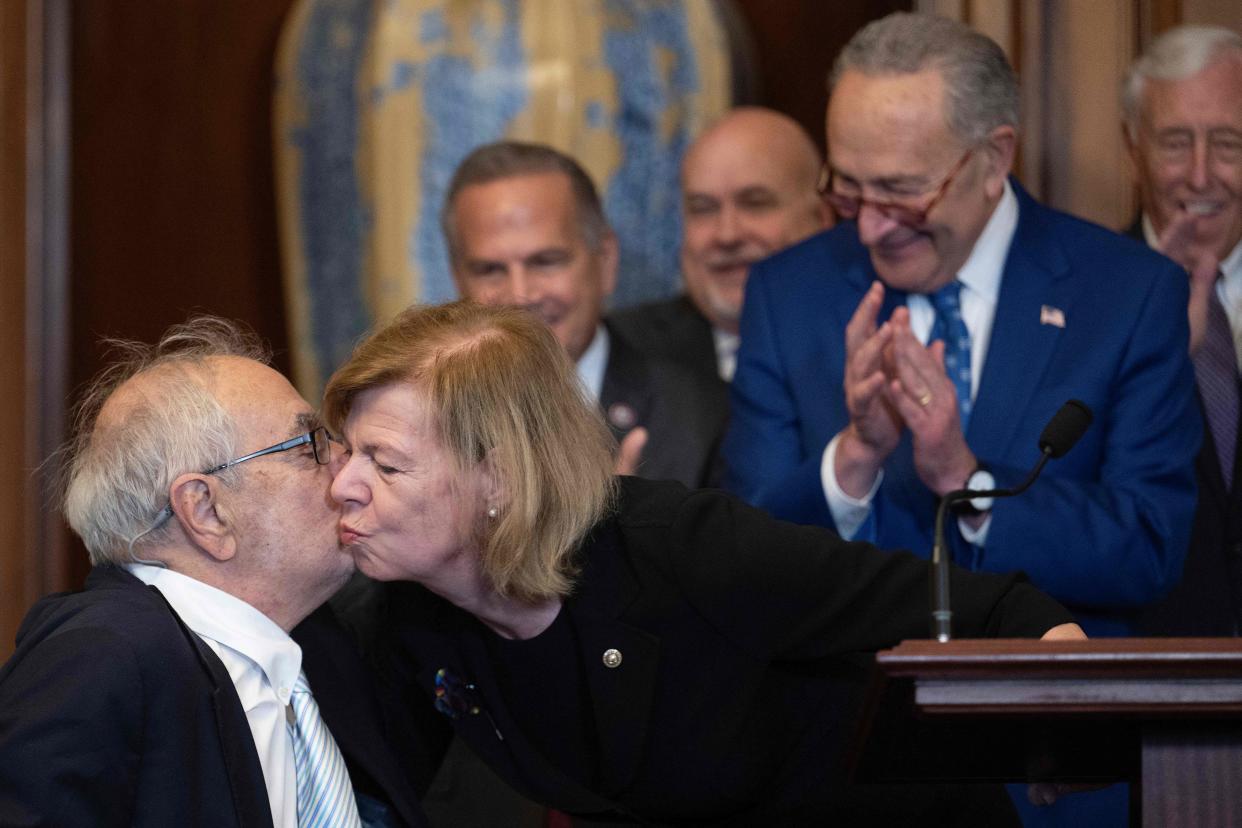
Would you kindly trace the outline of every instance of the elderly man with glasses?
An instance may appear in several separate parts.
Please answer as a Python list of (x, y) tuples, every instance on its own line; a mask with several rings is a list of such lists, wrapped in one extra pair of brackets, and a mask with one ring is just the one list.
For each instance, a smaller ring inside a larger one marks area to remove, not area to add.
[(353, 573), (353, 561), (337, 539), (338, 511), (328, 496), (333, 438), (286, 379), (266, 365), (264, 350), (248, 335), (221, 319), (201, 318), (171, 330), (156, 347), (119, 343), (126, 354), (88, 389), (79, 407), (75, 437), (64, 453), (64, 516), (88, 549), (93, 567), (83, 592), (49, 596), (32, 608), (19, 631), (16, 652), (0, 673), (0, 825), (412, 825), (424, 823), (397, 759), (386, 748), (362, 666), (344, 632), (319, 608)]

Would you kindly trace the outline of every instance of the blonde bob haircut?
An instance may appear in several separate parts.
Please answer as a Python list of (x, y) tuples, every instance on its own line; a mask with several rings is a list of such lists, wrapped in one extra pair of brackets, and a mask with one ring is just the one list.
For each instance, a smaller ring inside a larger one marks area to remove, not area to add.
[(570, 594), (578, 568), (573, 552), (596, 523), (612, 509), (616, 490), (612, 470), (614, 441), (596, 408), (587, 398), (569, 358), (548, 328), (532, 314), (516, 308), (486, 307), (464, 300), (441, 305), (411, 307), (363, 340), (327, 383), (323, 412), (328, 425), (340, 433), (358, 393), (404, 381), (426, 394), (440, 437), (461, 474), (487, 459), (501, 491), (500, 515), (494, 521), (483, 516), (489, 504), (477, 503), (477, 531), (483, 570), (497, 593), (531, 602)]

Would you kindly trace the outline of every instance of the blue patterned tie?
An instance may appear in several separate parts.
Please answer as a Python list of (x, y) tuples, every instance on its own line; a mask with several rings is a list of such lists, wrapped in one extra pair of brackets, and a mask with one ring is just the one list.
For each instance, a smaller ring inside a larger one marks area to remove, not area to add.
[(971, 393), (971, 363), (970, 336), (961, 314), (960, 299), (961, 282), (954, 281), (928, 297), (936, 313), (929, 342), (939, 339), (945, 342), (944, 359), (946, 374), (954, 384), (957, 393), (961, 428), (964, 433), (968, 424), (972, 406)]
[(343, 757), (320, 715), (318, 707), (312, 695), (304, 673), (300, 673), (290, 699), (295, 721), (288, 724), (292, 738), (297, 786), (298, 828), (334, 828), (341, 826), (355, 828), (361, 825), (353, 790)]
[(1202, 343), (1192, 357), (1200, 393), (1205, 408), (1207, 421), (1213, 440), (1226, 488), (1231, 488), (1238, 426), (1239, 408), (1238, 368), (1233, 336), (1226, 313), (1214, 288), (1210, 296), (1205, 331)]

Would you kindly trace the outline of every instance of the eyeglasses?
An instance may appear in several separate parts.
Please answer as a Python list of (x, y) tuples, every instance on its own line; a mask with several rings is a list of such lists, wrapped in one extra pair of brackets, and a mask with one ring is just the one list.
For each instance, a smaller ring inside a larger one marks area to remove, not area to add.
[(277, 444), (251, 453), (203, 471), (202, 474), (213, 474), (252, 459), (263, 456), (287, 451), (309, 443), (317, 464), (326, 465), (331, 461), (331, 444), (334, 438), (323, 425), (311, 431)]
[[(310, 444), (315, 461), (319, 465), (328, 465), (331, 460), (331, 445), (335, 438), (323, 425), (309, 432), (210, 468), (200, 473), (207, 475), (215, 474), (228, 468), (258, 457), (288, 451), (303, 445)], [(154, 528), (172, 516), (172, 507), (170, 502), (156, 515), (151, 528)]]
[(909, 227), (919, 227), (926, 223), (928, 214), (943, 198), (953, 180), (964, 167), (975, 148), (971, 146), (963, 155), (935, 189), (930, 199), (921, 208), (895, 201), (879, 201), (866, 198), (861, 195), (849, 195), (833, 191), (832, 186), (835, 172), (827, 163), (822, 167), (817, 188), (820, 194), (831, 206), (839, 218), (849, 220), (857, 218), (864, 205), (870, 206), (887, 218)]

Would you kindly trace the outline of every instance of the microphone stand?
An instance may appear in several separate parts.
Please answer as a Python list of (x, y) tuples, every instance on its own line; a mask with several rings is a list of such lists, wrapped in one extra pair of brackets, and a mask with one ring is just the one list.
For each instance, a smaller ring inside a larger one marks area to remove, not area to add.
[(949, 492), (939, 502), (935, 517), (931, 566), (933, 574), (931, 603), (932, 637), (941, 643), (951, 640), (951, 612), (948, 556), (944, 522), (949, 507), (955, 503), (982, 497), (1001, 498), (1015, 496), (1027, 490), (1039, 476), (1048, 460), (1053, 456), (1053, 447), (1044, 444), (1041, 448), (1041, 457), (1027, 477), (1019, 486), (1011, 489), (1002, 488), (987, 490), (958, 489)]

